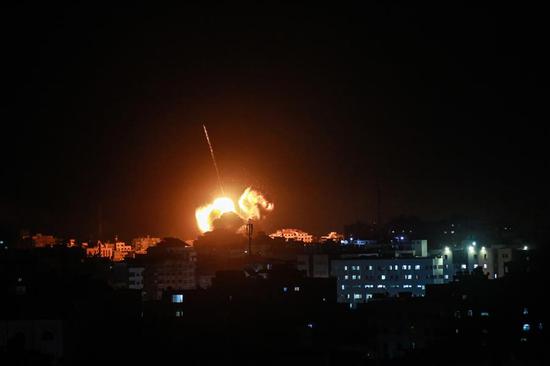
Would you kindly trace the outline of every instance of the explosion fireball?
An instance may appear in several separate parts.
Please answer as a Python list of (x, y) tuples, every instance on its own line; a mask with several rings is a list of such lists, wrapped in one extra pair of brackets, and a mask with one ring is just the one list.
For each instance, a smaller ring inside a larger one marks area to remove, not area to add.
[(270, 202), (258, 191), (248, 186), (238, 200), (238, 208), (237, 210), (232, 199), (228, 197), (218, 197), (211, 203), (198, 208), (195, 213), (197, 223), (199, 230), (203, 233), (208, 231), (212, 231), (214, 221), (219, 218), (225, 213), (232, 212), (236, 214), (245, 221), (252, 220), (260, 220), (264, 214), (274, 209), (274, 204)]

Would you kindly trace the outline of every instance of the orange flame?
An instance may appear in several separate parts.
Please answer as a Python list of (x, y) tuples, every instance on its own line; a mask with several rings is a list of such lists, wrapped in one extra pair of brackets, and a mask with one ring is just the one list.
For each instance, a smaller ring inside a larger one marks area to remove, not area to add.
[(238, 210), (236, 210), (235, 205), (232, 199), (228, 197), (221, 197), (217, 198), (211, 203), (198, 208), (195, 213), (196, 220), (199, 230), (203, 233), (208, 231), (212, 231), (214, 221), (222, 216), (225, 212), (233, 212), (243, 219), (244, 221), (261, 219), (263, 214), (274, 209), (274, 204), (270, 202), (258, 191), (248, 186), (238, 200)]

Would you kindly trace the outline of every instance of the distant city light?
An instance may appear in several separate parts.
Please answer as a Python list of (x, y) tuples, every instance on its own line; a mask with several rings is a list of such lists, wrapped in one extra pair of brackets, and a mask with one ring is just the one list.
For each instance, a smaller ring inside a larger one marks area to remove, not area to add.
[(476, 246), (477, 242), (476, 244), (476, 241), (473, 241), (472, 244), (474, 246)]
[(474, 253), (474, 251), (475, 251), (473, 246), (469, 246), (468, 250), (469, 250), (470, 253)]
[(523, 250), (528, 250), (528, 246), (526, 244), (523, 248)]

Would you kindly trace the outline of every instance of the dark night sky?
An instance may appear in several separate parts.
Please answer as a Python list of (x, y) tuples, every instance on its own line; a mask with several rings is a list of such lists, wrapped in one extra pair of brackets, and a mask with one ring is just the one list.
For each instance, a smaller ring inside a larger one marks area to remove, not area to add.
[(376, 210), (376, 181), (382, 186), (384, 218), (404, 213), (435, 220), (455, 213), (490, 219), (530, 220), (548, 211), (547, 118), (542, 116), (542, 84), (538, 69), (545, 64), (542, 20), (535, 9), (501, 9), (461, 3), (394, 6), (375, 4), (358, 7), (295, 8), (268, 2), (254, 8), (189, 8), (136, 7), (115, 9), (81, 5), (63, 8), (21, 6), (3, 11), (6, 107), (3, 111), (1, 221), (7, 226), (85, 237), (96, 232), (97, 204), (102, 202), (105, 232), (128, 237), (141, 234), (195, 236), (194, 209), (210, 200), (216, 192), (216, 180), (200, 124), (206, 123), (213, 141), (226, 189), (235, 195), (248, 185), (259, 187), (275, 202), (276, 210), (262, 225), (269, 230), (284, 226), (299, 227), (317, 234), (341, 229), (342, 225), (360, 219), (373, 220)]

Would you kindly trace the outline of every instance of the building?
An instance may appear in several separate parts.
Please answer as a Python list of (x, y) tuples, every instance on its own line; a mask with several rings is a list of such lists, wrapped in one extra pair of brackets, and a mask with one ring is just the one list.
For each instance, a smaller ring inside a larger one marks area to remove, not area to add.
[(337, 300), (341, 303), (348, 303), (352, 309), (359, 303), (363, 303), (375, 297), (386, 296), (398, 296), (406, 293), (413, 296), (424, 296), (426, 285), (441, 284), (449, 281), (449, 276), (444, 266), (443, 257), (422, 257), (372, 258), (357, 256), (356, 257), (336, 259), (332, 261), (332, 273), (337, 279)]
[(314, 239), (313, 235), (309, 234), (308, 233), (298, 229), (281, 229), (269, 235), (272, 239), (279, 238), (283, 238), (287, 241), (298, 241), (306, 243), (313, 243)]
[(145, 255), (138, 255), (133, 259), (127, 260), (128, 276), (128, 288), (134, 290), (138, 290), (143, 291), (144, 285), (144, 274), (146, 262), (145, 261)]
[(161, 238), (154, 237), (150, 237), (148, 234), (146, 237), (142, 237), (134, 238), (132, 241), (132, 245), (134, 250), (136, 254), (146, 254), (148, 248), (156, 246), (160, 241), (161, 243)]
[(55, 245), (57, 241), (55, 237), (51, 235), (43, 235), (40, 233), (35, 234), (37, 235), (32, 236), (32, 238), (33, 246), (37, 248), (46, 247)]
[[(162, 298), (164, 291), (171, 290), (182, 290), (195, 289), (197, 284), (196, 277), (196, 254), (194, 249), (182, 241), (174, 238), (166, 238), (156, 246), (149, 248), (147, 254), (144, 259), (145, 263), (145, 268), (142, 272), (143, 278), (143, 296), (148, 299), (153, 300), (158, 300)], [(135, 282), (138, 270), (133, 271), (135, 285), (139, 287), (139, 281)]]
[(320, 242), (323, 243), (329, 242), (340, 243), (343, 239), (344, 241), (344, 235), (333, 231), (334, 232), (330, 232), (326, 235), (320, 237)]
[(505, 276), (507, 272), (507, 264), (516, 258), (520, 257), (529, 250), (527, 246), (517, 248), (501, 245), (483, 246), (475, 241), (469, 241), (453, 248), (448, 246), (441, 249), (431, 251), (430, 254), (442, 257), (445, 263), (450, 269), (449, 274), (451, 278), (462, 272), (470, 272), (479, 267), (483, 268), (483, 273), (491, 279), (496, 279)]
[(110, 243), (106, 243), (104, 244), (100, 241), (98, 241), (96, 246), (92, 247), (85, 247), (86, 251), (86, 255), (89, 257), (94, 257), (109, 258), (109, 259), (113, 258), (114, 251), (115, 249), (114, 245)]
[(324, 278), (330, 277), (330, 266), (331, 262), (328, 254), (297, 254), (297, 269), (305, 273), (307, 277)]
[(133, 254), (133, 250), (132, 246), (128, 245), (124, 242), (122, 242), (117, 241), (114, 245), (113, 260), (114, 261), (121, 261), (125, 259), (129, 255)]

